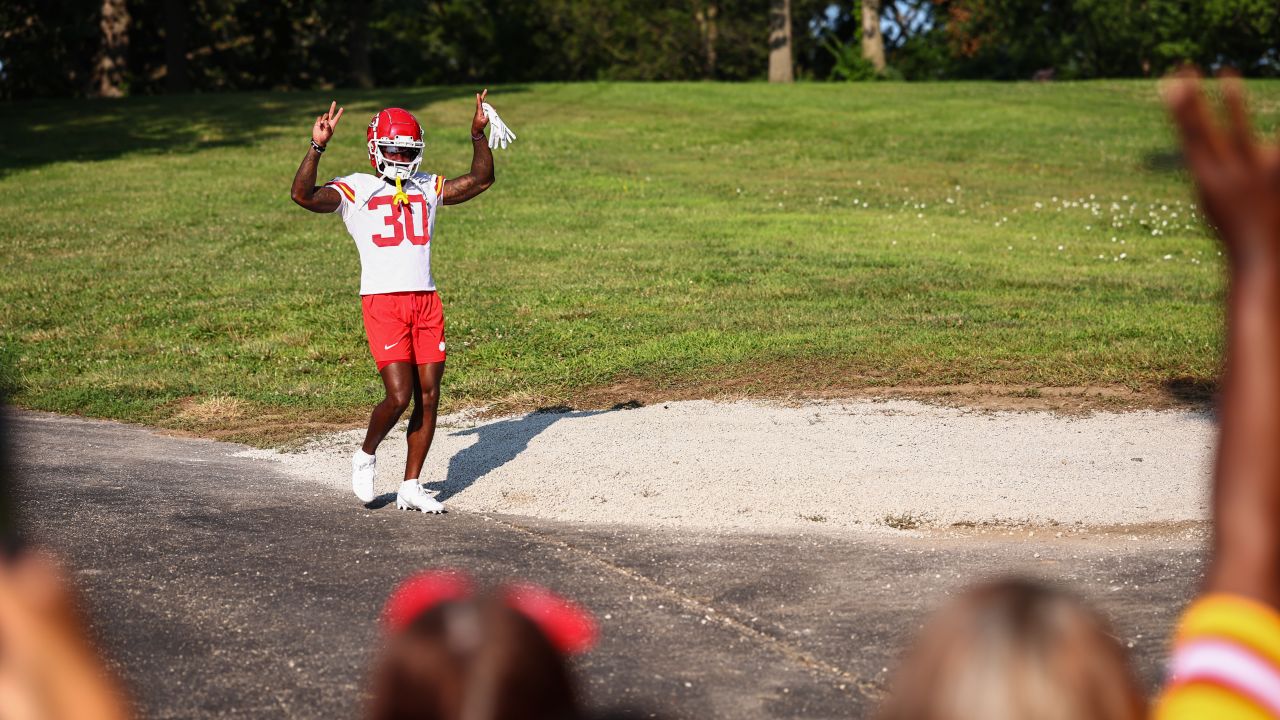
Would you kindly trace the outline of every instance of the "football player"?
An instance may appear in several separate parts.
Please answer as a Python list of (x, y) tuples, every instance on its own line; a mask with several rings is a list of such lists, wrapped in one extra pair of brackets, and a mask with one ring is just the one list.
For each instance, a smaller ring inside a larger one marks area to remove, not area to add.
[(370, 121), (366, 134), (369, 161), (376, 174), (356, 173), (316, 186), (317, 165), (344, 112), (335, 103), (314, 121), (310, 147), (292, 182), (291, 199), (313, 213), (339, 213), (358, 249), (361, 262), (361, 298), (368, 343), (385, 387), (385, 397), (373, 410), (362, 447), (357, 450), (352, 461), (352, 489), (363, 503), (374, 500), (375, 450), (406, 409), (412, 405), (407, 434), (408, 452), (404, 480), (397, 492), (396, 507), (438, 513), (445, 507), (424, 490), (419, 479), (435, 431), (440, 385), (446, 358), (444, 317), (430, 268), (430, 251), (438, 207), (466, 202), (491, 186), (494, 181), (493, 157), (483, 130), (490, 121), (483, 108), (487, 90), (476, 95), (476, 110), (471, 122), (472, 162), (470, 172), (455, 178), (420, 171), (424, 146), (422, 126), (412, 114), (398, 107), (381, 110)]

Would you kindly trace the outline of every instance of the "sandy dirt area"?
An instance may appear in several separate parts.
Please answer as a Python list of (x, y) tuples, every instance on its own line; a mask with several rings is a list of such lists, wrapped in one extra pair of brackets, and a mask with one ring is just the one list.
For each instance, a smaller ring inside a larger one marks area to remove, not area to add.
[[(976, 523), (1006, 523), (1107, 525), (1207, 520), (1209, 471), (1215, 437), (1214, 421), (1206, 414), (1187, 410), (1102, 413), (1076, 417), (1044, 412), (996, 412), (936, 406), (905, 400), (861, 400), (786, 406), (748, 402), (681, 401), (620, 410), (549, 412), (482, 420), (463, 414), (443, 418), (422, 479), (450, 509), (514, 514), (585, 523), (627, 523), (709, 529), (801, 530), (879, 529)], [(277, 461), (285, 471), (349, 495), (350, 458), (364, 432), (348, 431), (318, 438), (295, 452), (247, 450), (243, 454)], [(392, 493), (404, 473), (403, 422), (378, 450), (379, 492)]]

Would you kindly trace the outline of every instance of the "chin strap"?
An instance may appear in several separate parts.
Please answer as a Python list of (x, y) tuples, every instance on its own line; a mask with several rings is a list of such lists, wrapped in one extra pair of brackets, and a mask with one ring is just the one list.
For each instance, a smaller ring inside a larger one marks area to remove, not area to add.
[(398, 175), (396, 178), (396, 193), (393, 198), (393, 204), (402, 204), (408, 207), (409, 203), (409, 198), (402, 188), (401, 179)]

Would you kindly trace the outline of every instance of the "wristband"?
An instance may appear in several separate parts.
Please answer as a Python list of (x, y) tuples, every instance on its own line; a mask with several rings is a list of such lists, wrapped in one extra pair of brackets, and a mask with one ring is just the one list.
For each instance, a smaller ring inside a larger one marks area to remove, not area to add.
[(325, 152), (326, 146), (320, 145), (313, 140), (311, 140), (311, 146), (317, 153), (322, 154)]
[(474, 142), (478, 141), (482, 141), (486, 139), (482, 130), (479, 134), (472, 134), (471, 138)]

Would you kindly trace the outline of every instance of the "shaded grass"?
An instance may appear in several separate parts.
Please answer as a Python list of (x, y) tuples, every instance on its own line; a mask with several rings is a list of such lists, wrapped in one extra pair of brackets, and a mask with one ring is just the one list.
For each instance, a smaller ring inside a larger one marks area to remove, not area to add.
[[(972, 83), (915, 85), (556, 84), (492, 89), (492, 98), (521, 139), (497, 158), (499, 183), (480, 199), (442, 211), (432, 258), (446, 307), (451, 352), (444, 396), (446, 409), (481, 403), (549, 404), (572, 401), (621, 380), (661, 388), (752, 377), (768, 366), (801, 369), (750, 385), (754, 392), (974, 383), (1034, 386), (1212, 384), (1219, 363), (1222, 280), (1218, 251), (1196, 216), (1151, 82), (1045, 85)], [(290, 204), (286, 190), (304, 149), (310, 121), (329, 96), (302, 93), (12, 104), (0, 118), (0, 203), (0, 343), (19, 405), (205, 431), (230, 417), (357, 422), (381, 392), (359, 323), (357, 255), (337, 218), (311, 215)], [(419, 113), (428, 129), (428, 169), (456, 175), (468, 166), (468, 90), (431, 88), (343, 94), (348, 116), (321, 166), (324, 177), (363, 168), (362, 120), (382, 104), (401, 104)], [(1264, 128), (1280, 118), (1280, 83), (1253, 83)]]

